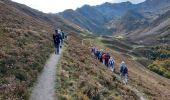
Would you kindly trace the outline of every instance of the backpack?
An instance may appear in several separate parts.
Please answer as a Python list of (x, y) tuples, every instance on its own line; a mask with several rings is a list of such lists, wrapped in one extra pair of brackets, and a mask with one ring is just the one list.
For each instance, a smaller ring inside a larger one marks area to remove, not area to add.
[(99, 53), (99, 58), (102, 58), (102, 53)]
[(123, 63), (120, 67), (120, 72), (123, 73), (125, 66)]
[(105, 57), (106, 60), (109, 60), (110, 59), (110, 55), (108, 54), (106, 54)]
[(55, 42), (59, 44), (60, 43), (61, 35), (60, 34), (56, 34), (55, 37)]
[(126, 66), (123, 71), (123, 74), (127, 74), (128, 72), (128, 70)]
[(110, 60), (109, 61), (109, 65), (114, 65), (114, 63), (115, 63), (113, 59), (112, 59)]
[(128, 69), (127, 69), (126, 65), (122, 65), (120, 69), (120, 72), (124, 75), (128, 73)]

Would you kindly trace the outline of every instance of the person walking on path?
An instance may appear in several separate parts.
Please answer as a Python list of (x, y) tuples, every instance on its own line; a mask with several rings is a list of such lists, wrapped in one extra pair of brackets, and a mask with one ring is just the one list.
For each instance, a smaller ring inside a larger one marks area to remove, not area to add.
[(61, 43), (61, 49), (62, 47), (64, 42), (65, 36), (65, 32), (64, 34), (63, 30), (61, 30), (61, 38), (62, 36)]
[(60, 34), (61, 38), (60, 39), (60, 43), (59, 47), (62, 48), (63, 40), (62, 36), (62, 32), (59, 28), (58, 30), (58, 34)]
[(105, 64), (106, 53), (103, 53), (102, 56), (102, 62), (104, 66)]
[(123, 60), (120, 66), (120, 75), (121, 79), (125, 85), (127, 84), (128, 80), (127, 78), (128, 74), (128, 69), (124, 61)]
[(55, 30), (55, 34), (53, 34), (53, 37), (55, 49), (55, 54), (59, 54), (60, 42), (61, 38), (62, 40), (61, 34), (58, 33), (58, 30)]
[(99, 61), (102, 62), (102, 60), (103, 50), (101, 48), (99, 55)]
[(108, 53), (106, 53), (105, 58), (105, 64), (108, 68), (109, 66), (109, 64), (108, 63), (110, 58), (110, 54)]
[(110, 57), (109, 62), (108, 60), (110, 70), (114, 73), (114, 72), (115, 67), (114, 69), (115, 61), (113, 58), (114, 57)]

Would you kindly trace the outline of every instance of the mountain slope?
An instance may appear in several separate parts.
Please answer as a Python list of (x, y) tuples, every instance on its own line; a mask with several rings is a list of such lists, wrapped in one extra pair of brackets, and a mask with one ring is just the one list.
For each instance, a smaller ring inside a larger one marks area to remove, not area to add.
[(126, 11), (131, 9), (135, 6), (130, 2), (126, 2), (118, 3), (112, 3), (114, 4), (110, 3), (107, 2), (101, 5), (95, 6), (95, 8), (99, 10), (107, 19), (108, 20), (110, 20), (115, 17), (119, 17), (123, 15)]
[(82, 39), (86, 39), (86, 37), (78, 37), (73, 34), (66, 43), (60, 64), (58, 66), (57, 78), (56, 93), (57, 99), (61, 100), (62, 99), (66, 99), (66, 100), (70, 99), (77, 100), (94, 100), (115, 99), (119, 100), (126, 99), (135, 100), (139, 100), (139, 98), (135, 92), (127, 87), (121, 84), (120, 80), (114, 76), (110, 70), (108, 70), (106, 66), (105, 66), (97, 60), (96, 60), (94, 56), (91, 55), (89, 48), (89, 44), (82, 46), (81, 41)]
[(107, 26), (115, 29), (115, 32), (113, 33), (119, 33), (117, 34), (123, 33), (121, 34), (126, 34), (136, 31), (134, 30), (139, 30), (144, 29), (148, 26), (148, 22), (146, 18), (140, 13), (133, 10), (130, 10), (126, 12), (119, 20), (115, 19), (111, 22), (109, 23), (112, 23), (107, 25)]
[(157, 45), (159, 44), (161, 45), (167, 43), (165, 44), (169, 44), (170, 42), (169, 38), (170, 34), (169, 32), (170, 30), (170, 17), (169, 19), (170, 13), (169, 13), (170, 11), (170, 10), (169, 10), (158, 17), (149, 24), (149, 26), (139, 33), (132, 33), (128, 36), (132, 37), (132, 39), (140, 41), (141, 40), (145, 43), (149, 44), (153, 44)]
[[(148, 27), (148, 23), (152, 23), (153, 19), (154, 20), (160, 15), (164, 13), (170, 9), (170, 1), (168, 0), (147, 0), (143, 2), (138, 4), (132, 4), (131, 2), (113, 3), (109, 3), (107, 2), (101, 5), (93, 6), (86, 5), (82, 7), (77, 9), (76, 12), (80, 14), (83, 17), (75, 16), (78, 21), (79, 19), (88, 21), (89, 22), (85, 25), (81, 24), (83, 23), (83, 21), (77, 25), (81, 26), (86, 26), (84, 27), (82, 27), (87, 29), (87, 30), (99, 35), (101, 34), (105, 34), (108, 35), (117, 33), (116, 30), (119, 30), (120, 33), (124, 33), (124, 32), (128, 33), (132, 33), (132, 28), (136, 33), (140, 33), (144, 28)], [(126, 26), (130, 23), (127, 21), (124, 22), (124, 21), (123, 17), (127, 16), (128, 17), (132, 17), (131, 14), (139, 18), (134, 20), (138, 23), (131, 22), (133, 23), (133, 27), (129, 27), (132, 25)], [(140, 13), (144, 18), (141, 20), (137, 13), (134, 13), (126, 14), (130, 12), (128, 11), (132, 11)], [(73, 22), (72, 18), (68, 18), (68, 16), (63, 18), (76, 24), (77, 24), (77, 21), (75, 19)], [(123, 24), (120, 25), (117, 25), (117, 21), (119, 21)], [(68, 12), (62, 12), (66, 14)], [(114, 28), (116, 27), (114, 26), (120, 26), (118, 27)], [(63, 14), (61, 13), (60, 13), (61, 15)], [(130, 29), (125, 29), (128, 28)], [(120, 28), (121, 26), (121, 30)]]
[(74, 23), (79, 26), (88, 30), (95, 30), (97, 28), (97, 24), (96, 26), (95, 24), (91, 22), (83, 16), (76, 11), (71, 10), (67, 10), (65, 11), (61, 14), (60, 15), (64, 18), (68, 20), (73, 23)]
[(19, 4), (13, 2), (9, 0), (0, 0), (0, 56), (0, 99), (3, 100), (9, 100), (11, 99), (16, 100), (21, 99), (28, 100), (31, 89), (31, 88), (36, 80), (38, 74), (42, 69), (45, 62), (49, 55), (49, 54), (53, 52), (53, 46), (52, 35), (54, 31), (54, 29), (59, 28), (57, 27), (61, 28), (67, 32), (76, 33), (81, 32), (78, 27), (74, 26), (70, 26), (70, 24), (69, 24), (61, 18), (55, 15), (56, 16), (46, 14), (30, 8), (24, 5)]

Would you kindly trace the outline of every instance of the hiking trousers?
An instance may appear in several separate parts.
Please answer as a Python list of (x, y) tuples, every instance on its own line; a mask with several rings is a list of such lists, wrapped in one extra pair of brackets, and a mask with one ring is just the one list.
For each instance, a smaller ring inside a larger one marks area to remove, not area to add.
[(127, 74), (123, 74), (121, 73), (120, 75), (121, 79), (125, 85), (129, 82), (128, 81)]
[(59, 54), (59, 51), (60, 45), (55, 45), (55, 54)]

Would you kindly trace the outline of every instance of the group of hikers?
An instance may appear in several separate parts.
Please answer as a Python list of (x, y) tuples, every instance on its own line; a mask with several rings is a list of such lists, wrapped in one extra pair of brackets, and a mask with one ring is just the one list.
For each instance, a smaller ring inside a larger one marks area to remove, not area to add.
[(63, 45), (63, 43), (65, 38), (67, 38), (67, 35), (62, 31), (64, 30), (58, 29), (56, 31), (55, 29), (55, 34), (53, 34), (53, 38), (55, 49), (55, 54), (59, 54), (60, 47), (61, 49)]
[[(115, 63), (116, 63), (114, 59), (107, 50), (105, 51), (102, 49), (99, 50), (98, 48), (92, 47), (91, 50), (92, 55), (95, 56), (96, 60), (97, 59), (102, 63), (114, 73), (115, 69)], [(121, 68), (119, 70), (121, 79), (125, 85), (126, 84), (127, 84), (128, 69), (124, 61), (122, 61), (119, 68)]]
[[(99, 50), (98, 48), (92, 47), (91, 50), (92, 55), (101, 62), (114, 73), (115, 71), (115, 63), (116, 63), (114, 59), (106, 49), (106, 51), (102, 49)], [(55, 34), (53, 34), (53, 37), (55, 49), (55, 54), (59, 54), (60, 47), (61, 49), (63, 45), (63, 43), (65, 38), (67, 38), (67, 35), (62, 31), (64, 30), (59, 29), (57, 30), (55, 30)], [(121, 69), (119, 69), (121, 80), (122, 78), (123, 83), (127, 84), (128, 69), (124, 61), (122, 61), (119, 68)]]

